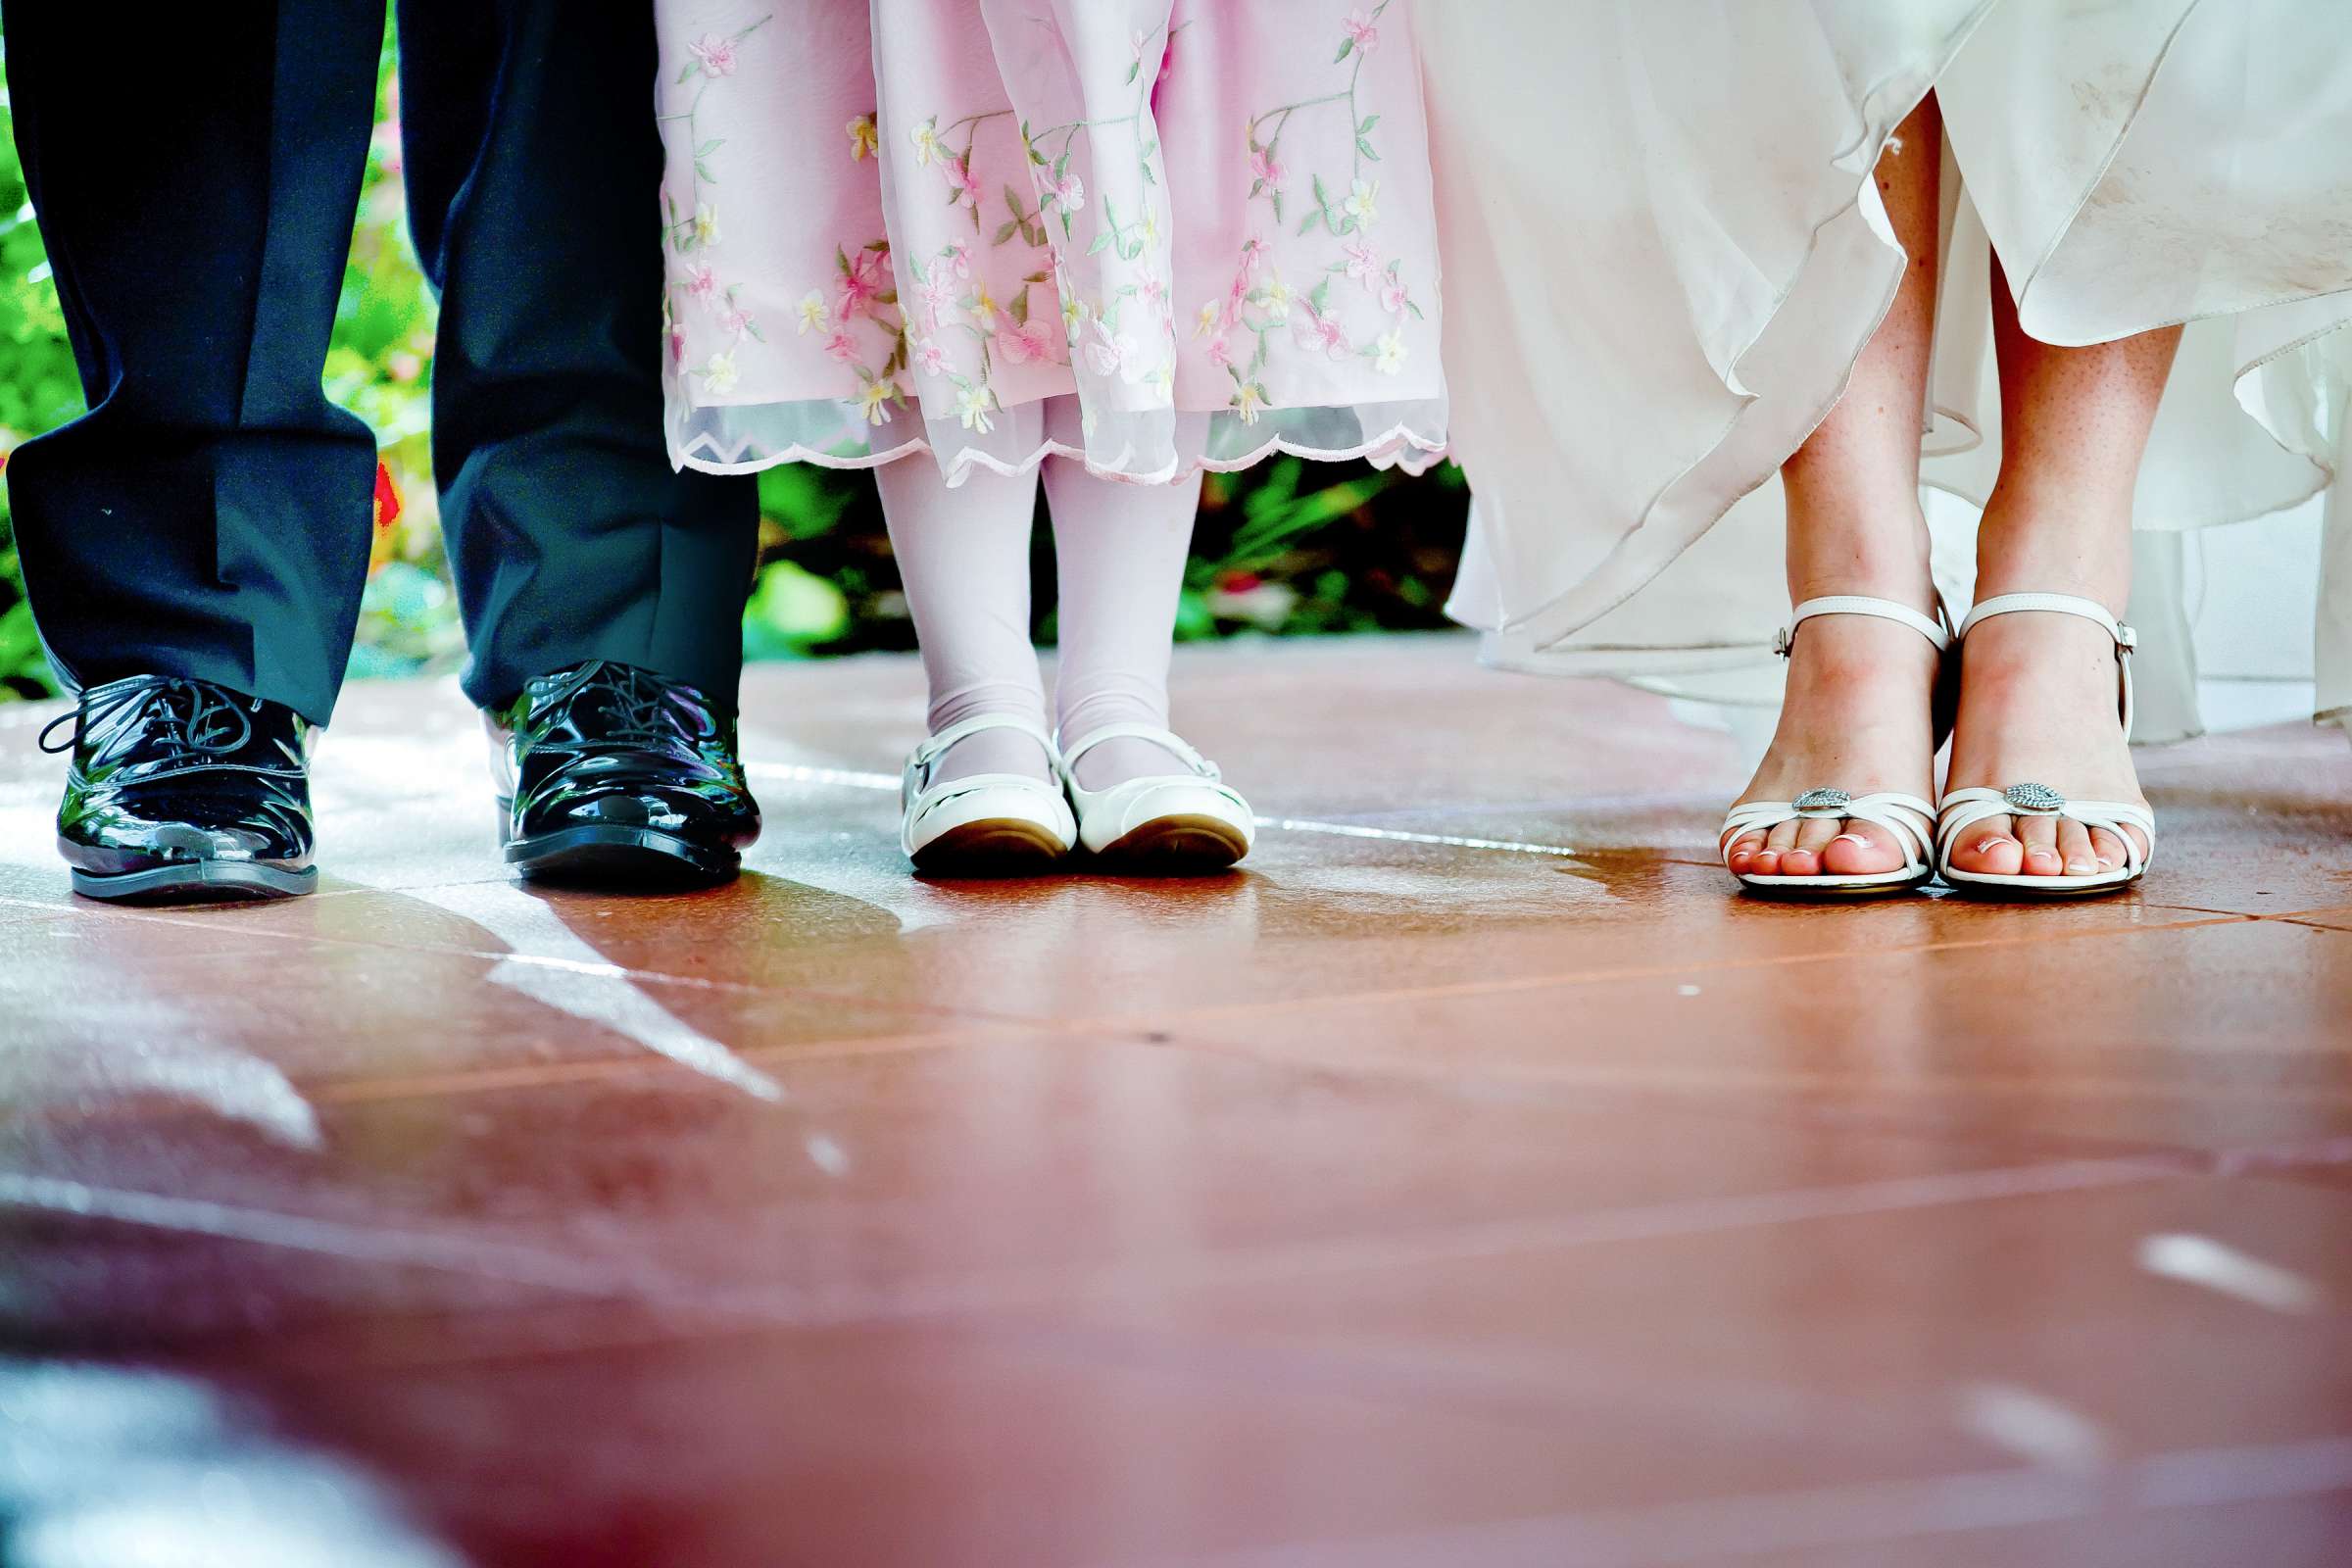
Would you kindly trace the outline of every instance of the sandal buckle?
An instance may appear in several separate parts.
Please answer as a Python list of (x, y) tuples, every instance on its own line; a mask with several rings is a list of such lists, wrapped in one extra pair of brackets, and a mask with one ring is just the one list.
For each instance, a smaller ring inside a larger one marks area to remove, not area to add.
[(2033, 814), (2055, 814), (2061, 811), (2066, 804), (2065, 798), (2049, 787), (2038, 783), (2026, 782), (2010, 786), (2002, 791), (2004, 801), (2017, 810)]

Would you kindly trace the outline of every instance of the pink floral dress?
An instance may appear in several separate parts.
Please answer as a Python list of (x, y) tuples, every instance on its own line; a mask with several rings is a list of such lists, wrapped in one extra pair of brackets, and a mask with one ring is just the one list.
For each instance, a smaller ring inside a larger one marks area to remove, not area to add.
[(726, 472), (796, 461), (865, 466), (928, 449), (953, 484), (978, 466), (1010, 474), (1057, 451), (1109, 475), (1147, 482), (1247, 465), (1274, 451), (1425, 467), (1446, 446), (1435, 232), (1414, 39), (1400, 0), (657, 0), (663, 60), (658, 98), (664, 140), (668, 441), (676, 464)]

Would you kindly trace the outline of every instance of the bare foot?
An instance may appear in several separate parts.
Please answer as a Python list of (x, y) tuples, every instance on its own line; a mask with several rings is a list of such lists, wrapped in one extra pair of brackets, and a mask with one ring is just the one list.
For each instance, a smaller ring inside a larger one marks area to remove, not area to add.
[[(2144, 804), (2120, 719), (2120, 678), (2113, 641), (2098, 623), (2064, 613), (2021, 612), (1987, 618), (1971, 631), (1965, 643), (1962, 691), (1947, 785), (2003, 789), (2025, 781), (2045, 784), (2063, 796)], [(2048, 815), (1990, 816), (1964, 829), (1951, 852), (1956, 870), (1994, 875), (2087, 875), (2124, 866), (2127, 852), (2115, 833)], [(2144, 857), (2148, 847), (2136, 828), (2126, 827)]]
[[(1792, 800), (1813, 789), (1837, 788), (1855, 796), (1892, 790), (1932, 800), (1936, 744), (1931, 708), (1939, 654), (1921, 634), (1897, 622), (1857, 614), (1829, 614), (1805, 620), (1794, 638), (1784, 704), (1773, 742), (1741, 801)], [(1728, 847), (1727, 865), (1736, 874), (1772, 876), (1853, 875), (1897, 870), (1909, 857), (1903, 839), (1886, 826), (1856, 819), (1800, 818), (1740, 836)]]

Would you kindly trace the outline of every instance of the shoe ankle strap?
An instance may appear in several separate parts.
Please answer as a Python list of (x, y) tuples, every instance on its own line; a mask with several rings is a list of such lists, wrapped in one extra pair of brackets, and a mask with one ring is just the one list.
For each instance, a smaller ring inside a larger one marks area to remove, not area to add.
[(1788, 658), (1796, 630), (1803, 621), (1816, 616), (1834, 614), (1855, 614), (1886, 619), (1909, 627), (1928, 639), (1939, 653), (1947, 652), (1954, 639), (1947, 612), (1939, 596), (1936, 603), (1936, 615), (1934, 619), (1898, 602), (1861, 595), (1834, 595), (1807, 600), (1793, 608), (1788, 624), (1776, 635), (1774, 653)]
[(2046, 593), (2025, 592), (1998, 596), (1976, 604), (1962, 622), (1959, 633), (1963, 639), (1976, 624), (1998, 615), (2028, 612), (2045, 612), (2072, 615), (2098, 623), (2114, 641), (2121, 678), (2120, 717), (2127, 742), (2132, 736), (2134, 718), (2134, 696), (2130, 658), (2137, 643), (2134, 629), (2121, 622), (2098, 602), (2076, 596)]
[(2003, 614), (2028, 612), (2043, 612), (2070, 614), (2098, 623), (2121, 649), (2129, 651), (2137, 646), (2133, 629), (2121, 622), (2097, 602), (2082, 597), (2049, 593), (2024, 592), (2003, 595), (1980, 602), (1973, 607), (1959, 628), (1959, 635), (1964, 638), (1973, 627), (1986, 619)]
[(1082, 757), (1098, 745), (1113, 739), (1130, 738), (1146, 741), (1171, 753), (1201, 777), (1214, 781), (1221, 778), (1220, 769), (1171, 730), (1138, 723), (1110, 724), (1094, 731), (1059, 753), (1061, 768), (1066, 772), (1074, 769)]
[(1041, 723), (1020, 715), (1004, 713), (983, 713), (957, 722), (926, 738), (915, 747), (908, 765), (927, 776), (931, 765), (949, 749), (969, 736), (991, 730), (1005, 729), (1015, 730), (1035, 740), (1044, 751), (1051, 766), (1059, 767), (1062, 758), (1052, 736)]

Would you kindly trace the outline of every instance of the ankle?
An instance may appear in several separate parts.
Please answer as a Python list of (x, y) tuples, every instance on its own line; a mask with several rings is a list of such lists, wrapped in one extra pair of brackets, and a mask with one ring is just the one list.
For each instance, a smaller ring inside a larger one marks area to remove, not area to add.
[(1833, 567), (1802, 569), (1792, 566), (1787, 577), (1790, 605), (1822, 597), (1856, 596), (1887, 599), (1930, 613), (1936, 593), (1924, 550), (1917, 558), (1893, 557), (1868, 562), (1845, 561)]
[(2059, 498), (2040, 500), (2007, 497), (1997, 489), (1984, 515), (1978, 534), (1975, 598), (1979, 603), (2003, 595), (2029, 592), (2061, 594), (2092, 600), (2120, 617), (2128, 603), (2132, 577), (2131, 517), (2128, 502), (2120, 511)]

